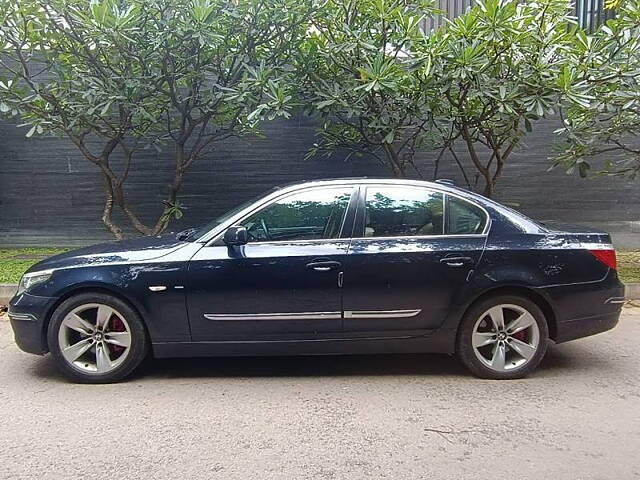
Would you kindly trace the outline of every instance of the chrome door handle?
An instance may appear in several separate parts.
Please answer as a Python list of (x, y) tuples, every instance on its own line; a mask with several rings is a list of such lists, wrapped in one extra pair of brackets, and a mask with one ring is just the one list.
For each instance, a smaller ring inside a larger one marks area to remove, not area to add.
[(306, 267), (314, 270), (320, 272), (325, 272), (337, 269), (342, 266), (340, 262), (334, 261), (314, 261), (316, 262), (311, 262), (306, 265)]
[(440, 259), (440, 263), (446, 264), (447, 266), (454, 267), (460, 267), (466, 265), (470, 265), (474, 263), (472, 257), (467, 257), (461, 256), (459, 257), (445, 257)]

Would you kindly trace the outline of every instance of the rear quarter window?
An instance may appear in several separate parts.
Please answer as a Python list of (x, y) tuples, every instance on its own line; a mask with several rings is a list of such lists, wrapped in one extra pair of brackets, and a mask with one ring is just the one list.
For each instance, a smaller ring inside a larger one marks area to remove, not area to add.
[(446, 234), (454, 235), (475, 234), (482, 234), (488, 222), (487, 214), (479, 207), (472, 203), (447, 194), (446, 215)]

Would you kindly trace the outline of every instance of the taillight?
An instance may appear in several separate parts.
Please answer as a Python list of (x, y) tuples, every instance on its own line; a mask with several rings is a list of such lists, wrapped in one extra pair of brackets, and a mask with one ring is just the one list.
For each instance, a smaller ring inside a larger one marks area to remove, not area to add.
[(594, 249), (596, 250), (589, 249), (589, 252), (601, 262), (607, 266), (612, 269), (617, 269), (617, 262), (615, 249), (611, 248), (612, 249)]

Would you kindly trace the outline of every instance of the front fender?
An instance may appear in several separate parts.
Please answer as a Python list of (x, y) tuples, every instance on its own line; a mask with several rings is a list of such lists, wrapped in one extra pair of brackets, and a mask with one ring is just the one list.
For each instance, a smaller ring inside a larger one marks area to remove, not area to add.
[[(76, 293), (94, 290), (108, 292), (130, 303), (140, 314), (148, 329), (152, 342), (161, 341), (187, 341), (191, 339), (186, 309), (185, 296), (186, 262), (159, 262), (140, 264), (101, 265), (88, 267), (66, 268), (54, 271), (51, 277), (48, 281), (33, 288), (28, 294), (46, 297), (54, 297), (58, 300), (47, 313), (47, 320), (56, 307), (63, 301)], [(148, 287), (165, 286), (165, 290), (153, 291)]]

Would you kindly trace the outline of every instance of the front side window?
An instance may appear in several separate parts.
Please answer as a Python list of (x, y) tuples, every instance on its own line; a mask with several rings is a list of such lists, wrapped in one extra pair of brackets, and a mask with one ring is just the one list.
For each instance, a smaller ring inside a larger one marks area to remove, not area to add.
[(441, 193), (421, 188), (386, 186), (368, 187), (366, 193), (364, 236), (369, 237), (428, 236), (433, 235), (442, 235), (444, 226), (443, 213), (443, 197)]
[(480, 234), (484, 231), (487, 221), (487, 217), (483, 210), (477, 206), (464, 200), (452, 196), (448, 196), (447, 209), (447, 234), (455, 235), (474, 234)]
[(352, 191), (352, 187), (329, 188), (308, 190), (290, 195), (275, 202), (246, 218), (240, 224), (247, 228), (249, 235), (249, 242), (284, 241), (293, 241), (338, 238)]

